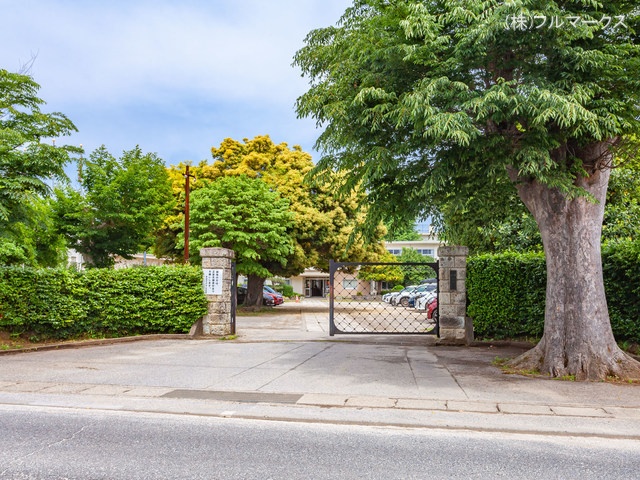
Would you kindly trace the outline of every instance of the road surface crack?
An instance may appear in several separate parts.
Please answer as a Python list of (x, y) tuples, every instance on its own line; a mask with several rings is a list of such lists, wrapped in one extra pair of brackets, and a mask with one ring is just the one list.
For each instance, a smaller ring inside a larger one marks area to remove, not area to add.
[(35, 450), (20, 457), (14, 459), (10, 461), (7, 468), (0, 472), (0, 479), (9, 471), (9, 467), (24, 464), (28, 458), (38, 454), (57, 445), (60, 445), (74, 439), (92, 424), (88, 424), (83, 426), (78, 430), (74, 432), (69, 436), (63, 438), (54, 442), (44, 445), (40, 448)]

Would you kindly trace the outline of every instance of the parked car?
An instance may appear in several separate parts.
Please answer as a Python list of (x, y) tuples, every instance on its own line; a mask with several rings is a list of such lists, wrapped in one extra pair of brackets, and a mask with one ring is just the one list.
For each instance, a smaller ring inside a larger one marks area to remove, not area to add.
[(437, 288), (433, 290), (428, 292), (423, 295), (419, 297), (416, 297), (415, 302), (415, 310), (427, 311), (429, 302), (436, 298), (437, 298)]
[(270, 295), (274, 298), (274, 305), (279, 305), (283, 303), (284, 303), (284, 299), (283, 295), (272, 288), (272, 287), (266, 285), (262, 288), (264, 292)]
[(435, 297), (428, 303), (427, 308), (427, 318), (435, 320), (437, 322), (439, 319), (438, 301), (437, 297)]
[(246, 298), (247, 291), (247, 287), (238, 286), (236, 289), (236, 293), (237, 305), (239, 305), (243, 304)]
[(432, 294), (436, 296), (437, 284), (430, 283), (428, 284), (422, 284), (411, 293), (408, 298), (407, 305), (405, 305), (401, 302), (405, 306), (412, 308), (416, 306), (417, 299), (422, 297), (431, 295)]
[(397, 305), (401, 305), (405, 307), (408, 306), (409, 298), (413, 294), (421, 288), (421, 286), (411, 286), (406, 288), (397, 296), (392, 300), (392, 304)]
[(418, 287), (416, 285), (412, 285), (406, 287), (397, 294), (390, 299), (390, 304), (393, 305), (398, 305), (399, 303), (399, 299), (403, 297), (401, 296), (407, 295), (413, 291), (413, 290)]
[[(247, 287), (243, 286), (239, 286), (236, 288), (237, 296), (236, 294), (237, 301), (237, 305), (240, 305), (244, 303), (246, 298), (247, 292)], [(274, 297), (269, 293), (263, 291), (263, 305), (268, 306), (274, 306), (276, 305)]]
[(382, 301), (386, 303), (390, 303), (392, 297), (396, 296), (400, 292), (388, 292), (382, 296)]
[(268, 293), (263, 291), (263, 305), (268, 306), (274, 306), (276, 305), (274, 296)]

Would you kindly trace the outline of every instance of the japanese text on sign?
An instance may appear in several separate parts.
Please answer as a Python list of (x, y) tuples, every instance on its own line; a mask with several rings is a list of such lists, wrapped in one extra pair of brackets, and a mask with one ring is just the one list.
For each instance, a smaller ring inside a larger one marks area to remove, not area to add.
[(203, 269), (203, 285), (204, 291), (206, 295), (221, 295), (222, 293), (223, 269)]

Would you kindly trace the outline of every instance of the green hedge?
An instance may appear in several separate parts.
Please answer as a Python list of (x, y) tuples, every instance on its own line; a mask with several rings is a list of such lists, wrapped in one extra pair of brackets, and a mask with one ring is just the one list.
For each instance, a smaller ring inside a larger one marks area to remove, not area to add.
[(283, 295), (285, 297), (290, 298), (294, 297), (295, 294), (292, 286), (287, 284), (282, 283), (284, 284), (273, 284), (272, 287), (277, 291)]
[[(473, 319), (475, 335), (481, 338), (516, 338), (526, 336), (539, 337), (543, 334), (546, 284), (546, 266), (543, 254), (504, 253), (495, 255), (482, 255), (469, 258), (467, 275), (468, 313)], [(612, 328), (616, 339), (640, 342), (640, 241), (608, 245), (602, 252), (604, 280)]]
[(131, 268), (118, 270), (97, 269), (80, 272), (69, 270), (39, 269), (10, 267), (0, 268), (0, 329), (17, 334), (23, 333), (51, 338), (66, 338), (82, 336), (120, 336), (153, 333), (186, 333), (195, 321), (206, 313), (207, 303), (202, 288), (202, 272), (199, 267), (181, 266), (163, 266), (159, 267)]
[(474, 331), (478, 337), (503, 338), (515, 338), (525, 336), (541, 336), (544, 322), (546, 278), (546, 266), (543, 254), (528, 254), (506, 253), (495, 255), (483, 255), (469, 258), (467, 275), (468, 313), (473, 319)]
[(640, 239), (633, 242), (625, 242), (607, 245), (603, 249), (603, 271), (608, 307), (614, 335), (617, 340), (627, 340), (640, 343)]

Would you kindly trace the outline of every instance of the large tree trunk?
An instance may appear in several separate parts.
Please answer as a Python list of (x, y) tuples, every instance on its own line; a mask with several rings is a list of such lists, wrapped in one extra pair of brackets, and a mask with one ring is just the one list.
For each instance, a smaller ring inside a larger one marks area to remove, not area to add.
[(511, 362), (511, 366), (520, 369), (535, 369), (555, 377), (574, 375), (577, 380), (603, 380), (610, 376), (625, 379), (640, 379), (640, 364), (617, 347), (611, 328), (604, 288), (601, 255), (601, 234), (605, 200), (610, 174), (609, 161), (602, 161), (603, 156), (610, 155), (604, 145), (599, 145), (597, 155), (599, 159), (588, 177), (578, 179), (575, 183), (594, 197), (596, 201), (583, 196), (571, 199), (557, 191), (534, 180), (521, 181), (513, 170), (509, 172), (521, 198), (536, 220), (540, 229), (546, 257), (547, 279), (544, 334), (537, 346)]
[(263, 288), (265, 279), (261, 277), (253, 275), (248, 275), (247, 294), (245, 301), (245, 306), (257, 308), (262, 307), (263, 303)]

